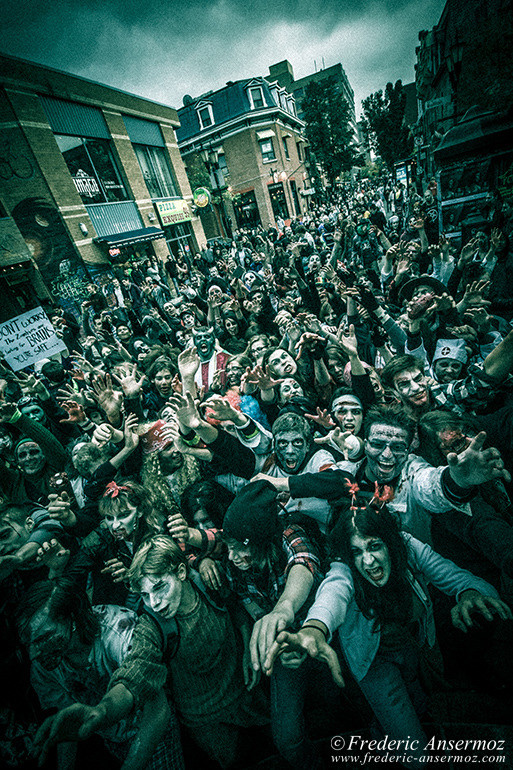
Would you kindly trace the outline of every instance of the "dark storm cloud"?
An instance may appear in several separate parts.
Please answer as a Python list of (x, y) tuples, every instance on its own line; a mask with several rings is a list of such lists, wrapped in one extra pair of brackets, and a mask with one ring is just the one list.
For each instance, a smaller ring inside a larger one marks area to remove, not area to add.
[(222, 87), (226, 81), (257, 75), (266, 75), (270, 64), (286, 58), (293, 64), (296, 77), (301, 77), (321, 67), (323, 58), (326, 67), (342, 61), (354, 90), (357, 110), (361, 99), (390, 80), (401, 78), (406, 82), (413, 80), (414, 51), (419, 30), (436, 24), (443, 6), (443, 0), (397, 0), (391, 1), (341, 0), (174, 0), (165, 4), (160, 0), (125, 0), (72, 2), (65, 0), (36, 5), (10, 0), (3, 3), (3, 51), (87, 77), (179, 107), (184, 93), (196, 96), (205, 91)]

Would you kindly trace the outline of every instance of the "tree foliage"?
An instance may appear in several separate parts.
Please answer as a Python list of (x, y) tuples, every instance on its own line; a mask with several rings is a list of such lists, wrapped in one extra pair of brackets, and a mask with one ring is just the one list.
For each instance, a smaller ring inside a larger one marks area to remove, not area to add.
[(306, 125), (305, 132), (313, 152), (331, 184), (341, 172), (350, 170), (353, 166), (359, 164), (360, 158), (357, 149), (353, 143), (353, 132), (349, 122), (351, 116), (349, 106), (338, 90), (335, 78), (329, 78), (319, 82), (310, 82), (306, 89), (302, 105)]
[(362, 120), (364, 130), (368, 138), (371, 147), (382, 159), (390, 171), (394, 168), (394, 163), (412, 156), (413, 150), (413, 139), (405, 121), (406, 96), (400, 79), (394, 85), (390, 82), (386, 84), (385, 92), (380, 90), (372, 94), (362, 101), (364, 116)]

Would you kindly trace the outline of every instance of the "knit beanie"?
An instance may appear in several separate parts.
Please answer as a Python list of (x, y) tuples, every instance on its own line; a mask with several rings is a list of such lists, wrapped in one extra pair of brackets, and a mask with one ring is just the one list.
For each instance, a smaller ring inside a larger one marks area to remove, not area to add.
[(223, 534), (225, 538), (230, 538), (246, 545), (256, 542), (260, 543), (273, 541), (281, 530), (278, 514), (277, 493), (273, 485), (263, 479), (250, 483), (240, 490), (226, 512), (223, 524)]

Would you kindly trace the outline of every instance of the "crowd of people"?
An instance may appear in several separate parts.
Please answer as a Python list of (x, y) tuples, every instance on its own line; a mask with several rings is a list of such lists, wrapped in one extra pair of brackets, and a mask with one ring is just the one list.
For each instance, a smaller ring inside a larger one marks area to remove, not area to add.
[(54, 306), (49, 315), (68, 352), (58, 360), (43, 360), (21, 372), (0, 368), (0, 559), (2, 706), (0, 749), (7, 765), (74, 768), (78, 756), (109, 758), (125, 770), (192, 767), (199, 757), (214, 767), (249, 767), (263, 751), (279, 753), (285, 766), (314, 770), (323, 766), (326, 744), (313, 739), (355, 727), (413, 743), (407, 766), (422, 767), (430, 750), (424, 724), (435, 721), (435, 693), (511, 692), (509, 661), (486, 660), (485, 651), (509, 638), (513, 589), (513, 380), (512, 203), (495, 197), (488, 222), (461, 243), (439, 231), (434, 179), (420, 196), (387, 182), (347, 186), (297, 220), (278, 220), (276, 229), (244, 228), (193, 255), (115, 265), (108, 285), (91, 284), (79, 318)]

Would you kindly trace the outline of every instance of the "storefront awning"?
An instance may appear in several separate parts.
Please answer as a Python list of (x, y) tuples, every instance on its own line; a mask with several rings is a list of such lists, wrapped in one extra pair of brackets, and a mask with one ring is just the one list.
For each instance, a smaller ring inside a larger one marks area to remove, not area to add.
[(165, 237), (165, 234), (163, 230), (157, 227), (148, 227), (140, 229), (105, 236), (101, 236), (94, 239), (96, 243), (106, 243), (110, 246), (122, 246), (129, 245), (140, 242), (149, 241)]

